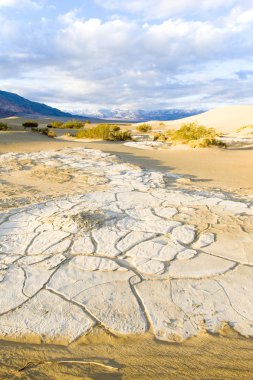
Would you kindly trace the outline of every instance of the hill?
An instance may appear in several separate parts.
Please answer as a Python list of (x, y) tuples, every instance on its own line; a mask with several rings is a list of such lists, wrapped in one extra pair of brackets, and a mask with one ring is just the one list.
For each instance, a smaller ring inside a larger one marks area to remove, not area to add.
[[(31, 101), (13, 93), (0, 90), (0, 118), (4, 118), (12, 116), (23, 117), (28, 117), (30, 116), (34, 118), (45, 117), (52, 117), (69, 118), (75, 116), (70, 113), (63, 112), (57, 109), (41, 103)], [(82, 119), (90, 119), (90, 118), (83, 116), (76, 116)]]
[[(165, 124), (166, 129), (169, 128), (179, 128), (183, 123), (196, 122), (200, 125), (203, 125), (207, 127), (211, 127), (215, 128), (218, 132), (229, 133), (233, 133), (238, 129), (244, 126), (249, 125), (253, 125), (253, 105), (251, 106), (237, 105), (239, 106), (230, 106), (213, 109), (209, 111), (193, 116), (173, 121), (166, 121)], [(159, 128), (159, 121), (150, 121), (149, 123), (154, 127)]]

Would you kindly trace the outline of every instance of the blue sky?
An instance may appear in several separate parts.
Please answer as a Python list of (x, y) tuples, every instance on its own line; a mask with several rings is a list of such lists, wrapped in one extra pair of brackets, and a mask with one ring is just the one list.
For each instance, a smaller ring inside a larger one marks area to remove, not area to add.
[(15, 92), (31, 99), (43, 102), (68, 110), (94, 110), (105, 107), (110, 108), (152, 109), (169, 108), (209, 108), (232, 104), (253, 104), (253, 0), (128, 0), (53, 0), (0, 0), (0, 89)]

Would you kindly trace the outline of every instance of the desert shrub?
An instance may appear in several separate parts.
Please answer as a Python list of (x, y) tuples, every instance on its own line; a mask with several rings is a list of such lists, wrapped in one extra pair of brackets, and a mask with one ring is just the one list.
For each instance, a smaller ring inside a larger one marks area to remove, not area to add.
[(207, 128), (203, 126), (199, 126), (195, 123), (191, 123), (187, 124), (183, 124), (179, 130), (173, 132), (169, 140), (174, 143), (178, 143), (187, 144), (193, 148), (204, 148), (215, 145), (215, 146), (226, 147), (226, 144), (221, 141), (217, 140), (218, 135), (215, 130), (216, 129), (211, 128)]
[(165, 124), (164, 122), (160, 122), (159, 125), (160, 126), (162, 127), (166, 125)]
[(149, 124), (143, 123), (145, 124), (142, 124), (136, 127), (136, 130), (140, 132), (145, 132), (143, 133), (149, 132), (153, 129), (152, 128)]
[(108, 140), (111, 132), (111, 126), (107, 124), (101, 124), (91, 128), (87, 129), (78, 131), (76, 135), (77, 138), (99, 139)]
[(77, 138), (98, 139), (108, 140), (115, 141), (130, 140), (131, 136), (130, 132), (126, 131), (121, 131), (118, 127), (115, 131), (115, 126), (113, 126), (109, 124), (101, 124), (91, 128), (87, 129), (78, 131), (76, 135)]
[(153, 141), (161, 141), (166, 142), (164, 141), (169, 141), (171, 137), (174, 133), (176, 131), (172, 130), (168, 130), (166, 131), (162, 132), (164, 133), (159, 133), (159, 132), (155, 134), (153, 139), (155, 140)]
[(39, 123), (38, 125), (38, 122), (31, 120), (29, 120), (27, 121), (22, 124), (24, 126), (22, 127), (29, 128), (34, 128), (38, 127)]
[(132, 136), (130, 131), (126, 131), (118, 130), (120, 131), (112, 132), (111, 131), (110, 140), (115, 141), (123, 141), (132, 140)]
[(73, 120), (75, 119), (71, 120), (70, 120), (64, 123), (61, 128), (70, 129), (80, 129), (84, 127), (85, 126), (85, 122), (78, 120)]
[(191, 141), (198, 140), (206, 138), (212, 140), (214, 140), (217, 135), (214, 129), (212, 128), (207, 128), (203, 126), (198, 126), (198, 124), (194, 123), (190, 123), (188, 124), (183, 124), (180, 129), (174, 131), (170, 138), (171, 141), (177, 143), (187, 144)]
[(195, 123), (190, 123), (188, 124), (183, 124), (179, 130), (168, 130), (162, 133), (158, 133), (154, 135), (154, 141), (165, 141), (170, 142), (174, 144), (187, 144), (193, 148), (204, 148), (209, 146), (214, 145), (222, 147), (226, 147), (226, 144), (218, 140), (217, 139), (218, 135), (213, 128), (207, 128), (203, 126), (199, 126)]
[(189, 141), (188, 145), (193, 148), (205, 148), (209, 146), (213, 145), (213, 140), (209, 138), (200, 138), (202, 139), (194, 140)]
[(111, 131), (116, 132), (121, 130), (119, 126), (117, 125), (111, 125)]
[(54, 121), (49, 124), (48, 125), (49, 128), (68, 129), (80, 129), (84, 127), (86, 122), (85, 122), (78, 120), (72, 119), (74, 120), (65, 121), (67, 122)]
[(49, 129), (45, 128), (43, 129), (39, 129), (39, 133), (43, 134), (41, 135), (46, 135), (47, 136), (49, 131), (47, 130)]
[(64, 123), (59, 121), (54, 121), (46, 126), (49, 128), (61, 128)]
[(194, 140), (189, 141), (188, 145), (193, 148), (205, 148), (213, 145), (225, 148), (227, 147), (225, 143), (217, 140), (216, 139), (208, 138), (200, 138), (202, 139)]
[(249, 129), (253, 129), (253, 125), (245, 125), (247, 126), (243, 126), (236, 130), (237, 134), (238, 133), (244, 130)]
[(46, 127), (33, 127), (30, 129), (34, 132), (40, 133), (40, 134), (44, 135), (48, 135), (48, 132), (50, 130)]
[(0, 122), (0, 131), (4, 131), (8, 130), (8, 125), (6, 123)]
[(47, 134), (48, 137), (53, 138), (57, 137), (57, 134), (53, 131), (48, 131)]
[(156, 133), (153, 137), (153, 141), (160, 141), (164, 142), (168, 140), (168, 137), (163, 133)]

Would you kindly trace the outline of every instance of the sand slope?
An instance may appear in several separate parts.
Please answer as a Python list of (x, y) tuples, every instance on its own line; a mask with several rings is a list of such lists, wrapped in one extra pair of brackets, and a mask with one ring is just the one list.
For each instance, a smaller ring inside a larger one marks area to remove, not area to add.
[[(196, 122), (207, 127), (212, 127), (221, 132), (226, 133), (230, 133), (235, 131), (239, 128), (243, 126), (249, 125), (253, 125), (253, 106), (243, 106), (231, 106), (219, 108), (214, 109), (201, 114), (178, 120), (174, 121), (169, 121), (165, 122), (166, 127), (172, 127), (176, 128), (180, 127), (183, 123)], [(150, 124), (154, 127), (160, 128), (159, 127), (160, 122), (156, 121), (151, 121)]]

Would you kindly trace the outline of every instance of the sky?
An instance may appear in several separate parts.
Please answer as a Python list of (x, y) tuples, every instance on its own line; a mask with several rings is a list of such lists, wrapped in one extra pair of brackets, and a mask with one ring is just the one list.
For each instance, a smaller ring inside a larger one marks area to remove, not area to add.
[(102, 108), (143, 109), (151, 110), (172, 108), (197, 109), (208, 109), (218, 106), (237, 104), (253, 104), (253, 0), (70, 0), (0, 0), (0, 89), (17, 93), (32, 100), (42, 102), (66, 110), (96, 110)]

